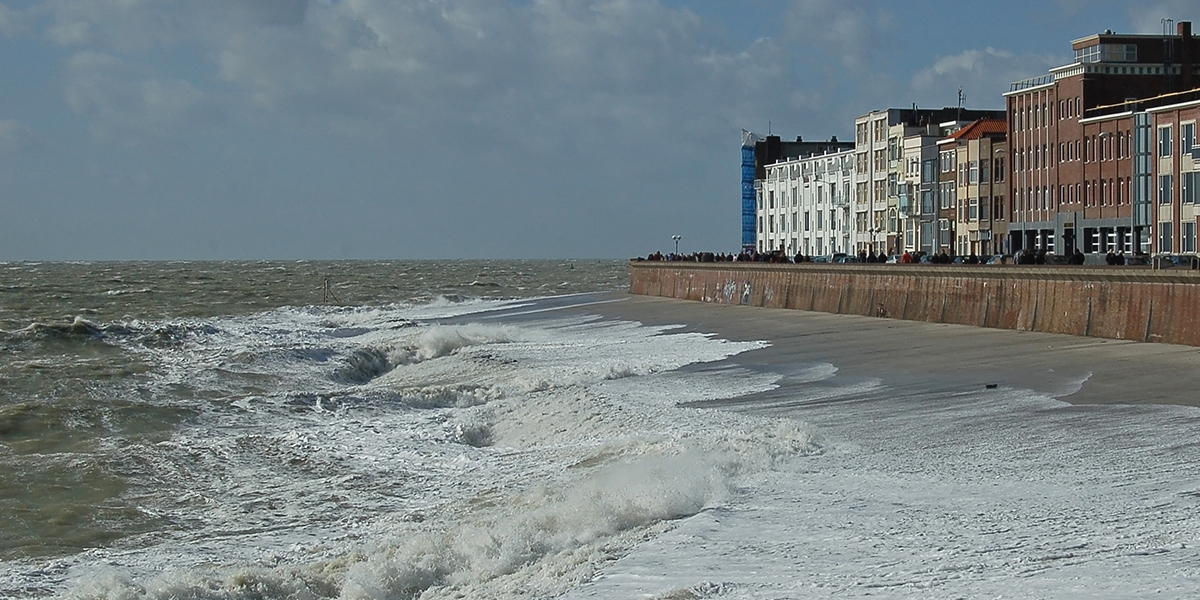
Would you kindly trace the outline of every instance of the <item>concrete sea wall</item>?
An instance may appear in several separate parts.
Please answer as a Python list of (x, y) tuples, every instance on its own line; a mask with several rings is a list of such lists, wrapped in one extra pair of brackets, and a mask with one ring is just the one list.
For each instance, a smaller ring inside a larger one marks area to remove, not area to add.
[(826, 312), (1128, 340), (1200, 346), (1200, 272), (1124, 267), (910, 265), (715, 263), (632, 261), (631, 293), (717, 303)]

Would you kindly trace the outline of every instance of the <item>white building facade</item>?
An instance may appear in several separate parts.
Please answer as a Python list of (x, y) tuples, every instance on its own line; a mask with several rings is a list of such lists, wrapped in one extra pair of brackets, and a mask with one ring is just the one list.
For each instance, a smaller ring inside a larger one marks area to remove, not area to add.
[(766, 167), (766, 178), (756, 182), (758, 250), (762, 252), (781, 251), (790, 257), (800, 254), (811, 257), (855, 252), (857, 240), (853, 230), (854, 214), (852, 205), (855, 164), (855, 153), (852, 149), (780, 161)]

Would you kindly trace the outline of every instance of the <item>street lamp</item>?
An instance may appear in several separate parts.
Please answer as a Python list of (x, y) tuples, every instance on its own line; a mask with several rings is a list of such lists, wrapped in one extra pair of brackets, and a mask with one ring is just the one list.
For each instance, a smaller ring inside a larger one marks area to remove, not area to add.
[(883, 229), (881, 228), (875, 227), (873, 228), (869, 228), (870, 238), (870, 252), (874, 253), (875, 249), (876, 238), (879, 233), (882, 233)]
[(673, 235), (672, 238), (674, 240), (675, 244), (675, 254), (678, 255), (679, 246), (679, 242), (682, 236), (680, 235)]

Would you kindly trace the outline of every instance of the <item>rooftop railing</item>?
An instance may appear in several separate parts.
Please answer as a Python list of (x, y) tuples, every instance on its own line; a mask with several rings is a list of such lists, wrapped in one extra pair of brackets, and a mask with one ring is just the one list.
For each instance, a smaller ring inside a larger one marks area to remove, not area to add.
[(1018, 91), (1050, 84), (1054, 82), (1055, 78), (1053, 74), (1048, 74), (1015, 82), (1010, 85), (1010, 92), (1014, 91)]

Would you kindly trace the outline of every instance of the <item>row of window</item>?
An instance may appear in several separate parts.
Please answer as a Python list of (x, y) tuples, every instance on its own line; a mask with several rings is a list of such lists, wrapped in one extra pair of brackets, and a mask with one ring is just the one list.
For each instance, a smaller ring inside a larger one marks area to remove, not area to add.
[[(1200, 172), (1188, 172), (1180, 174), (1180, 200), (1182, 204), (1200, 204)], [(1172, 175), (1159, 175), (1158, 195), (1160, 205), (1169, 205), (1173, 203), (1174, 196), (1173, 181)]]
[[(1194, 121), (1180, 124), (1180, 144), (1181, 154), (1188, 154), (1196, 145), (1196, 125)], [(1159, 147), (1158, 152), (1158, 157), (1168, 157), (1172, 155), (1173, 144), (1172, 143), (1172, 137), (1173, 125), (1165, 125), (1158, 128)]]
[(957, 211), (958, 221), (963, 223), (991, 221), (994, 214), (996, 220), (1004, 221), (1004, 198), (1000, 196), (995, 196), (990, 199), (986, 197), (981, 198), (977, 197), (969, 198), (967, 202), (958, 206)]
[[(826, 197), (831, 202), (836, 202), (848, 200), (850, 192), (849, 182), (845, 182), (841, 187), (840, 192), (837, 184), (824, 184), (811, 187), (814, 193), (801, 196), (799, 186), (792, 186), (789, 193), (784, 192), (778, 193), (778, 202), (776, 190), (766, 190), (766, 208), (774, 209), (778, 203), (779, 207), (787, 207), (790, 197), (790, 205), (794, 207), (798, 206), (803, 198), (805, 204), (826, 204)], [(756, 197), (756, 210), (763, 210), (763, 194), (760, 190)]]
[(1059, 100), (1057, 114), (1055, 112), (1055, 106), (1053, 101), (1038, 102), (1026, 105), (1022, 107), (1014, 106), (1010, 111), (1010, 121), (1013, 131), (1022, 131), (1047, 127), (1055, 122), (1083, 116), (1082, 98), (1078, 96)]
[[(1196, 222), (1185, 222), (1181, 224), (1180, 247), (1178, 252), (1189, 253), (1196, 252)], [(1172, 222), (1160, 222), (1158, 225), (1159, 243), (1158, 247), (1161, 251), (1168, 252), (1173, 251), (1173, 231), (1174, 227)]]
[(782, 249), (789, 255), (799, 252), (812, 256), (819, 256), (844, 250), (837, 243), (837, 239), (830, 239), (827, 247), (824, 238), (819, 237), (814, 240), (805, 239), (801, 248), (801, 241), (793, 237), (789, 240), (779, 239), (780, 240), (771, 239), (764, 242), (760, 240), (758, 244), (760, 252), (769, 250)]
[[(1014, 211), (1027, 210), (1056, 210), (1059, 204), (1082, 204), (1087, 207), (1121, 206), (1132, 203), (1134, 196), (1134, 179), (1119, 177), (1058, 186), (1040, 186), (1015, 190)], [(957, 190), (952, 182), (940, 182), (940, 209), (957, 208), (960, 221), (988, 220), (989, 216), (986, 203), (981, 204), (979, 198), (971, 198), (961, 206), (957, 204)], [(1182, 204), (1200, 205), (1200, 172), (1188, 172), (1180, 174), (1180, 200)], [(1171, 205), (1174, 200), (1174, 177), (1168, 174), (1159, 176), (1157, 190), (1160, 205)], [(933, 214), (934, 192), (930, 190), (923, 192), (923, 209), (925, 214)], [(1002, 220), (1004, 214), (1002, 197), (997, 196), (993, 201), (994, 208), (990, 213)], [(816, 211), (816, 229), (824, 229), (824, 211)], [(809, 211), (804, 211), (803, 231), (809, 231), (811, 227)], [(829, 210), (830, 227), (836, 230), (835, 210)], [(788, 231), (786, 220), (781, 216), (779, 231)], [(797, 213), (792, 213), (792, 231), (797, 230)], [(769, 217), (768, 232), (775, 232), (774, 218)], [(759, 232), (763, 233), (763, 219), (759, 218)]]
[(862, 122), (856, 124), (856, 145), (861, 146), (867, 145), (869, 141), (882, 142), (887, 136), (887, 131), (888, 127), (886, 118), (879, 118), (871, 121), (870, 125), (873, 133), (871, 140), (868, 140), (868, 123)]
[[(828, 220), (826, 220), (826, 211), (805, 211), (801, 213), (790, 213), (790, 229), (788, 215), (770, 215), (758, 217), (758, 233), (773, 233), (777, 231), (781, 233), (803, 231), (822, 230), (826, 229), (824, 224), (829, 223), (829, 230), (837, 230), (836, 210), (828, 210)], [(802, 215), (802, 230), (801, 228), (800, 215)], [(764, 232), (764, 223), (766, 228)]]

